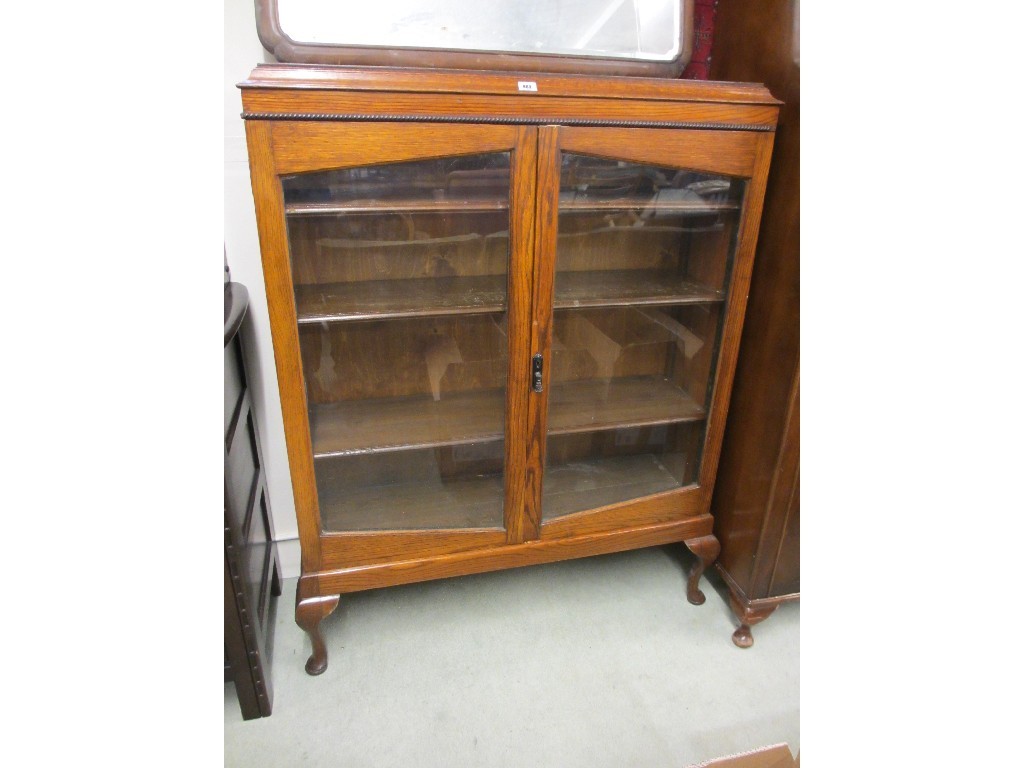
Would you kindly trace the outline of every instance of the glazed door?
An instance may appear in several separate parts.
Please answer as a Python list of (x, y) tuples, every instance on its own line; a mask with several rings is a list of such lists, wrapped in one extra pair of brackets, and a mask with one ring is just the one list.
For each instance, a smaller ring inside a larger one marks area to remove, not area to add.
[(582, 128), (541, 128), (539, 146), (539, 231), (536, 265), (536, 330), (530, 347), (540, 374), (531, 396), (534, 433), (530, 463), (542, 469), (528, 496), (529, 519), (542, 521), (540, 535), (547, 537), (676, 519), (697, 513), (702, 485), (710, 486), (714, 466), (708, 459), (721, 435), (728, 386), (722, 386), (723, 340), (738, 333), (745, 298), (732, 291), (750, 176), (765, 136), (741, 132)]
[[(358, 565), (403, 554), (410, 557), (504, 543), (519, 526), (523, 494), (525, 387), (509, 383), (526, 381), (536, 130), (507, 126), (311, 123), (275, 123), (271, 128), (287, 252), (280, 266), (285, 266), (295, 324), (274, 343), (295, 344), (303, 382), (293, 410), (286, 408), (294, 485), (310, 490), (305, 527), (316, 529), (320, 568)], [(307, 433), (309, 446), (291, 449)]]

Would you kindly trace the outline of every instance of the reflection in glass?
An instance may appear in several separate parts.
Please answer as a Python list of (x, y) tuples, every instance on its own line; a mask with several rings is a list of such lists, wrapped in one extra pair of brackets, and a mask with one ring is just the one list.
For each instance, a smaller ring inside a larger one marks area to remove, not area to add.
[(499, 0), (483, 3), (472, 0), (379, 0), (374, 4), (332, 3), (321, 0), (277, 0), (280, 28), (291, 40), (302, 43), (510, 52), (613, 57), (667, 62), (679, 55), (681, 0)]
[(564, 154), (561, 168), (546, 461), (541, 508), (544, 519), (646, 496), (697, 482), (706, 421), (710, 407), (715, 366), (744, 181), (700, 173)]
[(509, 249), (509, 152), (298, 175), (283, 180), (301, 352), (322, 524), (325, 531), (503, 527), (504, 412), (508, 346), (506, 304)]

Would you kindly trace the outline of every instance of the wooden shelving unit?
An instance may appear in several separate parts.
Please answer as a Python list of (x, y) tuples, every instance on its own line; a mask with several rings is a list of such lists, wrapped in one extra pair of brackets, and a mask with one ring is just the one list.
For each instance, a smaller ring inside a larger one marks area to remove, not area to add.
[(760, 86), (532, 75), (538, 93), (520, 94), (515, 79), (471, 73), (270, 65), (258, 68), (243, 86), (252, 179), (302, 552), (295, 618), (313, 641), (307, 671), (317, 675), (326, 668), (326, 647), (318, 625), (346, 592), (681, 541), (698, 557), (686, 584), (690, 602), (704, 602), (697, 581), (719, 551), (708, 509), (735, 362), (778, 105)]

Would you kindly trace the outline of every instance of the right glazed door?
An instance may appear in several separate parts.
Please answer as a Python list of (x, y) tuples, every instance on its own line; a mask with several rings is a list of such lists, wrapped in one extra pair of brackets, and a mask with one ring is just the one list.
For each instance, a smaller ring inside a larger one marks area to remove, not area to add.
[(535, 291), (537, 326), (533, 345), (541, 375), (533, 388), (542, 443), (536, 445), (543, 468), (539, 498), (542, 532), (587, 520), (587, 513), (599, 512), (610, 525), (622, 525), (643, 510), (635, 502), (669, 496), (676, 500), (699, 486), (711, 412), (715, 409), (716, 371), (730, 300), (729, 291), (748, 178), (736, 171), (753, 164), (753, 151), (745, 152), (743, 162), (721, 162), (717, 142), (736, 143), (719, 132), (636, 129), (541, 128), (538, 174), (541, 193)]

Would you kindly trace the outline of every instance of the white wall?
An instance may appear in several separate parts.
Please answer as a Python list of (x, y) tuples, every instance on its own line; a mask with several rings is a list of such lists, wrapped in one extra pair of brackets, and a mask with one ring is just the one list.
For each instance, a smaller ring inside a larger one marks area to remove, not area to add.
[[(245, 79), (257, 63), (275, 60), (263, 48), (256, 34), (254, 0), (225, 0), (224, 80), (225, 244), (232, 280), (244, 284), (250, 294), (250, 310), (244, 326), (247, 341), (245, 351), (254, 409), (260, 429), (274, 535), (277, 541), (297, 539), (298, 532), (288, 464), (254, 210), (250, 181), (240, 95), (236, 84)], [(293, 541), (278, 547), (286, 577), (298, 576), (298, 551)]]

